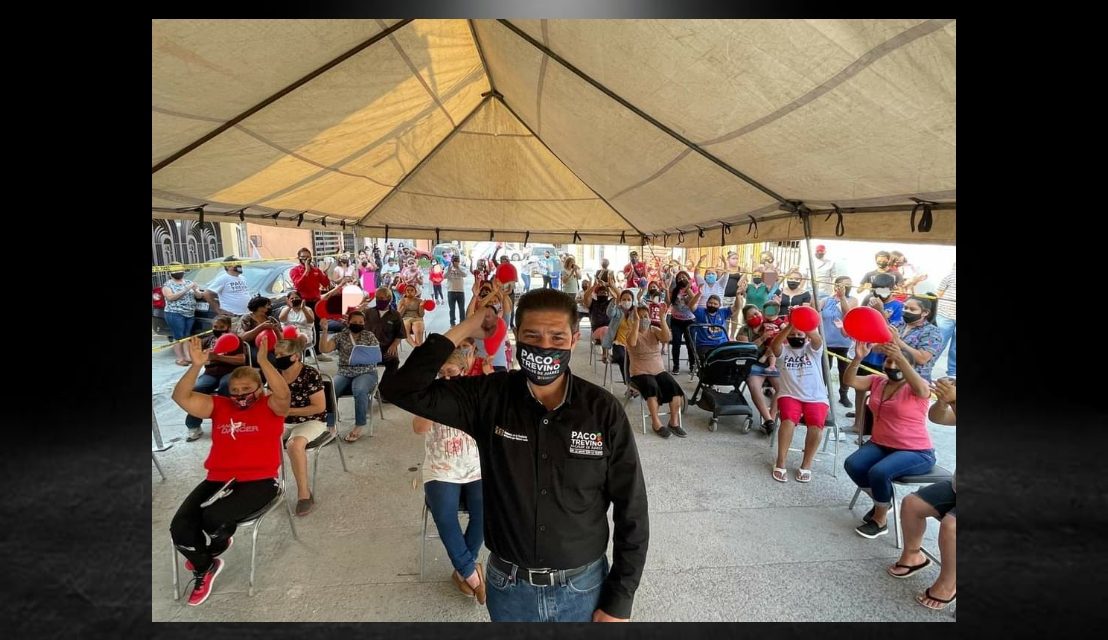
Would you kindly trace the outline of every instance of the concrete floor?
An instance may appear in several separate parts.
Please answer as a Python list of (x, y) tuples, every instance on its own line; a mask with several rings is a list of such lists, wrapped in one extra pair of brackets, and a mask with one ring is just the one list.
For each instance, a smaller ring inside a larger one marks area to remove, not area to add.
[[(812, 483), (778, 483), (771, 479), (772, 452), (760, 430), (740, 435), (738, 418), (721, 417), (718, 432), (708, 432), (706, 412), (691, 406), (683, 423), (690, 437), (662, 439), (640, 431), (638, 400), (627, 405), (645, 472), (651, 515), (650, 550), (633, 612), (635, 621), (953, 621), (953, 611), (931, 612), (912, 599), (936, 579), (935, 565), (906, 580), (891, 579), (883, 570), (899, 556), (891, 534), (867, 541), (852, 531), (871, 504), (864, 495), (852, 513), (846, 508), (856, 488), (841, 468), (843, 458), (857, 448), (853, 441), (839, 443), (838, 477), (832, 477), (831, 450), (816, 459)], [(250, 536), (240, 531), (209, 601), (197, 608), (173, 600), (168, 524), (181, 501), (205, 475), (202, 464), (210, 445), (208, 421), (203, 440), (185, 443), (184, 414), (168, 397), (183, 368), (175, 366), (171, 349), (152, 355), (154, 407), (164, 442), (173, 446), (157, 456), (168, 478), (163, 482), (152, 466), (152, 621), (488, 621), (488, 612), (457, 592), (450, 580), (451, 566), (438, 539), (426, 541), (427, 571), (424, 582), (419, 576), (422, 491), (418, 469), (423, 460), (423, 437), (411, 433), (411, 415), (385, 404), (385, 420), (376, 417), (376, 435), (343, 447), (350, 473), (343, 473), (334, 444), (320, 452), (316, 510), (296, 522), (300, 540), (293, 539), (285, 511), (278, 510), (263, 520), (259, 536), (255, 595), (249, 598)], [(940, 465), (956, 468), (955, 428), (929, 425)], [(599, 383), (602, 366), (589, 367), (588, 340), (581, 340), (570, 364), (574, 373)], [(340, 433), (348, 432), (353, 418), (352, 398), (340, 398)], [(449, 325), (445, 304), (429, 314), (430, 331), (444, 331)], [(937, 523), (930, 521), (924, 545), (937, 552)], [(678, 379), (690, 394), (695, 387), (685, 372)], [(799, 463), (799, 451), (789, 455), (790, 475)], [(835, 405), (840, 424), (848, 424), (843, 406)], [(797, 428), (793, 447), (803, 446), (803, 430)], [(323, 363), (323, 371), (334, 374), (335, 363)], [(935, 371), (945, 371), (945, 356), (938, 361)], [(155, 337), (151, 346), (164, 345), (164, 338)]]

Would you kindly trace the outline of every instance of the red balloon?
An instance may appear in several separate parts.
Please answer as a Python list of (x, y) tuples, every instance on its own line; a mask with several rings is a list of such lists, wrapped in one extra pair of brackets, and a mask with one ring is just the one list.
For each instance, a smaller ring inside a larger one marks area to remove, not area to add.
[(800, 305), (790, 307), (790, 322), (794, 328), (806, 332), (814, 331), (819, 325), (819, 315), (814, 308)]
[(293, 340), (291, 339), (296, 339), (299, 334), (297, 327), (291, 325), (283, 327), (282, 334), (283, 338)]
[(397, 285), (396, 290), (399, 294), (403, 295), (406, 291), (407, 285), (403, 283)]
[(343, 316), (341, 307), (342, 301), (340, 296), (336, 295), (325, 300), (321, 300), (316, 304), (315, 309), (316, 315), (321, 319), (326, 319), (341, 320)]
[(217, 339), (213, 348), (213, 353), (220, 355), (224, 355), (236, 351), (239, 347), (241, 342), (238, 336), (234, 334), (229, 333), (221, 336)]
[(264, 335), (267, 341), (267, 347), (266, 351), (272, 351), (277, 341), (277, 337), (276, 332), (271, 329), (267, 329), (259, 333), (255, 338), (255, 344), (260, 350), (261, 346), (261, 340)]
[(504, 263), (497, 266), (495, 278), (502, 284), (513, 283), (518, 280), (518, 273), (516, 267), (509, 263)]
[(859, 306), (850, 310), (845, 316), (843, 322), (843, 329), (846, 335), (860, 342), (873, 343), (882, 343), (889, 342), (892, 337), (886, 319), (882, 313), (869, 306)]
[(436, 306), (434, 300), (429, 299), (424, 301), (423, 306), (424, 310), (429, 312), (434, 310)]
[(508, 327), (503, 318), (499, 317), (497, 327), (492, 336), (489, 337), (484, 340), (485, 351), (491, 358), (501, 346), (506, 336)]

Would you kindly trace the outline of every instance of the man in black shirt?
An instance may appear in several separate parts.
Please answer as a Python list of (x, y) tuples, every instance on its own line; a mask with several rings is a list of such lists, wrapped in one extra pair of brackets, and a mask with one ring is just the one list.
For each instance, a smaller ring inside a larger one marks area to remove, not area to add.
[[(646, 491), (633, 433), (621, 404), (606, 390), (568, 372), (568, 361), (580, 335), (574, 297), (552, 289), (538, 289), (521, 295), (516, 312), (517, 359), (522, 370), (482, 376), (435, 380), (440, 367), (465, 338), (486, 339), (496, 328), (496, 317), (491, 309), (482, 309), (442, 335), (434, 334), (413, 351), (402, 368), (385, 376), (381, 388), (394, 404), (415, 414), (472, 434), (478, 443), (484, 484), (486, 545), (490, 550), (487, 575), (487, 604), (492, 621), (625, 621), (631, 618), (633, 600), (645, 563), (649, 532)], [(606, 552), (609, 537), (607, 515), (609, 504), (614, 505), (613, 565), (608, 572)]]
[(875, 287), (873, 280), (877, 276), (883, 274), (889, 274), (895, 278), (894, 286), (899, 284), (903, 279), (899, 273), (890, 270), (891, 266), (891, 257), (889, 252), (882, 250), (875, 253), (875, 261), (877, 269), (866, 273), (860, 281), (859, 292), (868, 290)]
[(375, 334), (382, 349), (382, 365), (385, 369), (386, 373), (397, 369), (399, 365), (398, 349), (400, 344), (407, 336), (399, 313), (394, 309), (389, 309), (393, 299), (391, 289), (383, 286), (376, 290), (374, 297), (367, 297), (361, 306), (365, 314), (366, 326)]

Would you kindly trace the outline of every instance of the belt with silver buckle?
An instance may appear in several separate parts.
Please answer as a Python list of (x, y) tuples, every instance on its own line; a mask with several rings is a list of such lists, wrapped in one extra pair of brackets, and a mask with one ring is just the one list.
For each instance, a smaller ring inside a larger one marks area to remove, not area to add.
[(589, 563), (578, 568), (561, 570), (548, 568), (526, 568), (507, 561), (495, 555), (490, 554), (488, 563), (511, 577), (524, 579), (533, 586), (544, 587), (553, 586), (583, 572), (594, 563)]

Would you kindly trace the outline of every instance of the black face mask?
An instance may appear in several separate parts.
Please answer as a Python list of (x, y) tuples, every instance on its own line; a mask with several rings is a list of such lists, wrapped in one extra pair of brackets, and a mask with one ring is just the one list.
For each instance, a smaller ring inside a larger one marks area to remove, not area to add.
[(899, 369), (895, 369), (883, 368), (883, 371), (890, 381), (894, 382), (898, 382), (904, 379), (904, 372)]
[(275, 358), (274, 363), (275, 368), (280, 371), (284, 371), (290, 368), (294, 364), (292, 356), (284, 356)]
[(530, 382), (538, 386), (545, 386), (552, 383), (560, 377), (567, 369), (571, 354), (569, 349), (545, 349), (517, 341), (517, 359), (525, 375)]
[(298, 307), (302, 305), (303, 301), (299, 299), (297, 299), (290, 302), (291, 306), (296, 307)]
[(175, 272), (170, 274), (172, 278), (177, 279), (182, 279), (184, 276), (184, 272)]
[(903, 319), (907, 324), (911, 324), (916, 322), (922, 318), (922, 314), (912, 313), (905, 311), (901, 313)]
[(349, 324), (349, 331), (353, 334), (358, 334), (364, 330), (364, 324)]
[(762, 284), (764, 278), (760, 277), (755, 277), (753, 278), (752, 279), (752, 283), (756, 285), (761, 284)]
[(219, 330), (213, 329), (212, 331), (212, 335), (217, 339), (223, 335), (228, 332), (225, 330)]
[(719, 306), (715, 306), (709, 305), (705, 307), (707, 308), (706, 309), (709, 314), (712, 314), (718, 312), (720, 308)]
[(799, 348), (803, 347), (807, 339), (803, 337), (788, 337), (787, 341), (791, 347), (795, 348)]
[(794, 289), (798, 288), (800, 285), (800, 281), (793, 280), (789, 280), (785, 282), (789, 288)]
[(847, 286), (849, 287), (845, 287), (843, 291), (845, 296), (849, 296), (851, 292), (852, 288), (853, 287)]

